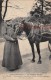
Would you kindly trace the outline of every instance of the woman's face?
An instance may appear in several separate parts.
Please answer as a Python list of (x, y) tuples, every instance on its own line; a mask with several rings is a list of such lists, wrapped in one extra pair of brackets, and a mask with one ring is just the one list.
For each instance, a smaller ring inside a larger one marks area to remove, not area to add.
[(8, 21), (7, 24), (8, 27), (12, 27), (12, 21)]

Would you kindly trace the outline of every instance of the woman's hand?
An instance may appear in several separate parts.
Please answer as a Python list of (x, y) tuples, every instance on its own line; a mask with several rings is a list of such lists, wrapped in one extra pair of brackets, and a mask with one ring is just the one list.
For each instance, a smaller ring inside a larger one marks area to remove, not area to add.
[(15, 41), (15, 39), (11, 38), (12, 41)]
[(16, 39), (11, 38), (12, 42), (18, 43), (16, 42), (18, 42), (16, 37)]

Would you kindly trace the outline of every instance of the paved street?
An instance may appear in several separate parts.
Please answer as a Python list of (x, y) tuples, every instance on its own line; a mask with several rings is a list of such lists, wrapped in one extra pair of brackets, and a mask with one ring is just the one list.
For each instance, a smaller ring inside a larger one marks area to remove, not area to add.
[[(37, 64), (38, 59), (38, 55), (36, 51), (36, 46), (35, 48), (36, 62), (34, 63), (31, 62), (32, 56), (31, 48), (27, 39), (23, 41), (19, 40), (19, 44), (20, 50), (22, 56), (23, 64), (20, 69), (16, 70), (12, 72), (8, 71), (7, 69), (2, 67), (2, 62), (3, 54), (4, 44), (6, 43), (2, 42), (2, 39), (0, 42), (0, 76), (2, 79), (3, 80), (3, 79), (6, 80), (9, 78), (10, 79), (14, 78), (12, 79), (15, 80), (19, 79), (20, 80), (20, 76), (22, 80), (27, 80), (25, 79), (29, 80), (28, 79), (30, 80), (34, 79), (37, 80), (39, 78), (41, 80), (41, 76), (44, 80), (44, 76), (45, 77), (48, 79), (46, 80), (50, 79), (51, 75), (51, 60), (50, 62), (49, 57), (50, 53), (47, 47), (48, 42), (44, 43), (41, 43), (40, 45), (41, 49), (42, 63), (43, 64)], [(29, 78), (30, 78), (31, 79), (29, 79)]]
[[(38, 55), (36, 51), (36, 46), (35, 48), (36, 62), (34, 63), (31, 62), (32, 56), (31, 48), (27, 39), (23, 41), (19, 40), (19, 44), (20, 50), (22, 56), (23, 64), (20, 69), (13, 72), (11, 73), (16, 74), (28, 74), (41, 73), (51, 73), (51, 60), (50, 62), (49, 57), (50, 53), (47, 47), (47, 42), (45, 43), (41, 43), (40, 45), (41, 49), (42, 63), (43, 64), (37, 64), (38, 59)], [(6, 74), (11, 72), (6, 69), (2, 67), (1, 62), (2, 64), (3, 52), (4, 46), (4, 42), (0, 42), (0, 73), (3, 74), (5, 73)], [(44, 47), (43, 48), (43, 46), (44, 46)]]

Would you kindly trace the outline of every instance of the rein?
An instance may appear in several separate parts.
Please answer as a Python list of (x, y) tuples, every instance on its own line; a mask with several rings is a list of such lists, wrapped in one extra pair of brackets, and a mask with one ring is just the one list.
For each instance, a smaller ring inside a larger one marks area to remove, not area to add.
[(43, 36), (44, 33), (40, 34), (42, 35), (36, 33), (34, 33), (35, 35), (40, 36), (42, 37), (51, 39), (51, 37), (49, 37)]
[[(44, 38), (48, 38), (51, 39), (51, 37), (47, 37), (42, 35), (45, 33), (38, 34), (34, 32), (32, 33), (35, 34), (36, 37), (36, 35)], [(31, 31), (30, 32), (28, 36), (27, 35), (24, 37), (29, 38), (30, 37)], [(21, 40), (25, 40), (27, 39), (18, 38)], [(49, 33), (50, 35), (51, 33), (51, 32)], [(47, 31), (46, 33), (48, 34)], [(31, 39), (33, 36), (32, 34), (32, 36)]]
[[(36, 33), (33, 33), (36, 35), (44, 38), (48, 38), (51, 39), (51, 37), (47, 37), (42, 35), (41, 33), (41, 35)], [(29, 38), (30, 32), (28, 36), (27, 35), (24, 37)], [(25, 40), (27, 39), (23, 39), (19, 37), (17, 37), (21, 40)], [(33, 37), (32, 35), (31, 39)]]

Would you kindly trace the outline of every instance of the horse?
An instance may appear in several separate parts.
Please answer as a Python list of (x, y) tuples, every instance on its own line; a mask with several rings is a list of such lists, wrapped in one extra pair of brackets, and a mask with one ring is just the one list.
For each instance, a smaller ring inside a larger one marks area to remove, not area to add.
[[(22, 32), (21, 33), (24, 31), (26, 34), (31, 47), (32, 51), (33, 59), (32, 57), (32, 62), (35, 62), (35, 57), (34, 44), (35, 43), (39, 57), (38, 64), (41, 64), (42, 63), (40, 51), (40, 42), (50, 41), (49, 42), (50, 45), (51, 43), (51, 34), (46, 33), (40, 34), (42, 33), (41, 30), (42, 32), (41, 27), (37, 26), (33, 26), (35, 25), (31, 22), (27, 22), (24, 20), (20, 23), (18, 33)], [(48, 45), (50, 52), (51, 52), (50, 46)], [(51, 53), (49, 57), (51, 60)], [(37, 30), (37, 31), (36, 32), (36, 30)]]

